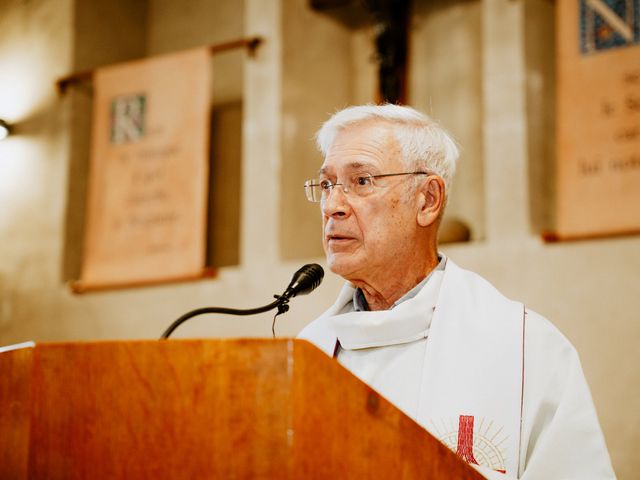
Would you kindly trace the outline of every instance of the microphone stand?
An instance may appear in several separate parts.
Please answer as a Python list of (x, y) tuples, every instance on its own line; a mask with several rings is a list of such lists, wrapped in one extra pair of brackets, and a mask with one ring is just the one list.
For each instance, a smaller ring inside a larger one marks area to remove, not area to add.
[(277, 307), (278, 311), (276, 316), (287, 312), (289, 308), (289, 296), (285, 294), (281, 295), (274, 295), (275, 301), (267, 305), (261, 307), (250, 309), (236, 309), (221, 307), (209, 307), (199, 308), (186, 313), (173, 322), (164, 332), (159, 339), (163, 340), (167, 339), (177, 327), (187, 320), (198, 315), (210, 313), (217, 313), (243, 316), (257, 314), (265, 312)]
[(278, 315), (285, 313), (289, 310), (289, 300), (297, 295), (308, 294), (321, 284), (324, 272), (321, 266), (316, 264), (307, 264), (302, 267), (294, 274), (292, 279), (283, 294), (279, 295), (274, 295), (275, 301), (265, 306), (252, 309), (236, 309), (220, 307), (206, 307), (193, 310), (183, 315), (173, 322), (165, 331), (159, 339), (167, 339), (176, 328), (188, 319), (201, 314), (210, 313), (218, 313), (236, 315), (251, 315), (265, 312), (274, 308), (278, 308), (278, 312), (274, 317), (272, 325), (272, 333), (275, 339), (275, 320)]

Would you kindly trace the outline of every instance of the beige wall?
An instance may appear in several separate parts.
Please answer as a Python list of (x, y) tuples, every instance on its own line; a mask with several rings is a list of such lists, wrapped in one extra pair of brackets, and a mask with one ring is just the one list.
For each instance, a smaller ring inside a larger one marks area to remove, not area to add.
[(482, 116), (483, 112), (482, 83), (482, 13), (480, 1), (423, 0), (415, 2), (415, 14), (413, 19), (410, 52), (409, 103), (439, 121), (450, 131), (461, 147), (460, 167), (456, 176), (445, 216), (463, 221), (470, 228), (472, 239), (479, 240), (484, 238), (485, 233)]
[(531, 226), (533, 231), (552, 230), (555, 219), (553, 206), (555, 191), (555, 172), (553, 167), (555, 162), (555, 63), (548, 60), (553, 57), (555, 46), (554, 4), (545, 0), (530, 0), (524, 4), (525, 25), (524, 42), (526, 61), (526, 90), (528, 153)]
[[(156, 338), (168, 323), (188, 309), (203, 305), (252, 306), (267, 302), (286, 285), (292, 272), (303, 263), (322, 260), (319, 251), (319, 215), (304, 201), (300, 182), (320, 165), (310, 137), (324, 114), (354, 99), (365, 100), (371, 90), (372, 67), (359, 54), (367, 49), (368, 29), (350, 32), (333, 20), (304, 10), (302, 0), (199, 1), (183, 8), (182, 2), (151, 0), (142, 6), (119, 2), (131, 21), (121, 27), (140, 31), (126, 42), (105, 42), (111, 31), (97, 31), (93, 42), (78, 45), (93, 17), (70, 0), (0, 1), (0, 117), (18, 123), (16, 135), (0, 143), (0, 345), (31, 339), (38, 341), (119, 338)], [(433, 92), (432, 109), (463, 142), (464, 155), (456, 195), (461, 196), (456, 210), (482, 234), (472, 243), (447, 245), (442, 249), (460, 264), (485, 276), (505, 293), (549, 317), (579, 349), (619, 478), (634, 479), (640, 467), (634, 448), (640, 443), (640, 420), (635, 409), (640, 396), (640, 354), (634, 344), (640, 336), (637, 314), (640, 291), (640, 238), (632, 237), (550, 245), (542, 243), (531, 225), (544, 221), (535, 204), (547, 195), (545, 180), (552, 103), (535, 101), (553, 89), (550, 46), (542, 41), (553, 16), (547, 0), (481, 0), (469, 2), (441, 2), (419, 10), (414, 27), (411, 88), (414, 101), (427, 111), (428, 89)], [(52, 87), (55, 79), (83, 65), (93, 66), (138, 55), (139, 51), (161, 53), (235, 37), (241, 29), (247, 35), (262, 34), (266, 40), (254, 60), (242, 56), (217, 66), (220, 97), (243, 106), (221, 112), (228, 124), (243, 124), (243, 136), (223, 147), (241, 157), (223, 167), (237, 180), (236, 197), (226, 203), (225, 192), (219, 193), (218, 206), (238, 212), (234, 252), (236, 265), (222, 268), (216, 280), (72, 296), (65, 284), (80, 249), (77, 212), (82, 212), (83, 150), (88, 142), (80, 127), (86, 122), (89, 97), (80, 89), (59, 98)], [(175, 336), (270, 336), (270, 314), (250, 318), (202, 317), (181, 328)], [(293, 335), (332, 301), (342, 282), (330, 273), (316, 293), (293, 301), (290, 312), (278, 321), (279, 335)], [(97, 18), (116, 17), (124, 10), (106, 10)], [(84, 29), (73, 27), (84, 17)], [(441, 45), (426, 45), (439, 37)], [(452, 62), (443, 58), (458, 53)]]
[(61, 256), (63, 247), (62, 220), (65, 210), (69, 141), (66, 125), (70, 120), (68, 105), (58, 100), (53, 83), (54, 79), (67, 73), (72, 66), (72, 10), (70, 1), (21, 2), (17, 0), (1, 0), (0, 6), (0, 117), (15, 125), (15, 135), (0, 143), (0, 272), (0, 337), (3, 344), (27, 336), (48, 336), (53, 324), (48, 320), (58, 314)]
[(282, 128), (280, 216), (280, 254), (283, 259), (301, 259), (322, 254), (320, 223), (320, 217), (317, 208), (304, 200), (303, 183), (316, 175), (322, 160), (315, 147), (313, 136), (328, 114), (349, 104), (351, 96), (351, 33), (333, 19), (309, 10), (305, 2), (298, 0), (284, 0), (282, 19)]

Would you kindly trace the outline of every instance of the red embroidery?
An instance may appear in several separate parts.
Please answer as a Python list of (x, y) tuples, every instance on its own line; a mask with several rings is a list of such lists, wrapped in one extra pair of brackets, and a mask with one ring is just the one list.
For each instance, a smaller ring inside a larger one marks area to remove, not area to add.
[(478, 463), (473, 454), (474, 416), (466, 415), (459, 415), (458, 438), (456, 454), (466, 461), (466, 462), (478, 465)]

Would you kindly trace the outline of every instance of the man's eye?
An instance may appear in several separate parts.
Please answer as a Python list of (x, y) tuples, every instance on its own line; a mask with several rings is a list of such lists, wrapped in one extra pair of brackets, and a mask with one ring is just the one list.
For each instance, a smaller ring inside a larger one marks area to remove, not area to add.
[(359, 186), (367, 186), (372, 184), (372, 179), (370, 175), (364, 175), (362, 176), (357, 176), (355, 179), (355, 184)]
[(331, 189), (332, 185), (333, 185), (331, 181), (327, 180), (321, 180), (319, 183), (321, 189), (326, 191)]

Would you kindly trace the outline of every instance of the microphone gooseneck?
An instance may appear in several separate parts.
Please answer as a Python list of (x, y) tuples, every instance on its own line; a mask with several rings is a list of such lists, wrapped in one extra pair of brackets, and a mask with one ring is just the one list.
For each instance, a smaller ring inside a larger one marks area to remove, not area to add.
[[(221, 307), (206, 307), (193, 310), (183, 315), (174, 321), (163, 333), (160, 339), (167, 339), (177, 327), (186, 321), (198, 315), (209, 313), (217, 313), (246, 316), (265, 312), (278, 307), (278, 312), (276, 316), (287, 312), (289, 308), (288, 304), (291, 298), (309, 293), (319, 286), (324, 276), (324, 272), (321, 266), (317, 264), (307, 264), (300, 268), (293, 276), (291, 281), (282, 295), (274, 295), (276, 300), (269, 304), (261, 307), (250, 309), (236, 309)], [(274, 333), (275, 317), (272, 327)]]

